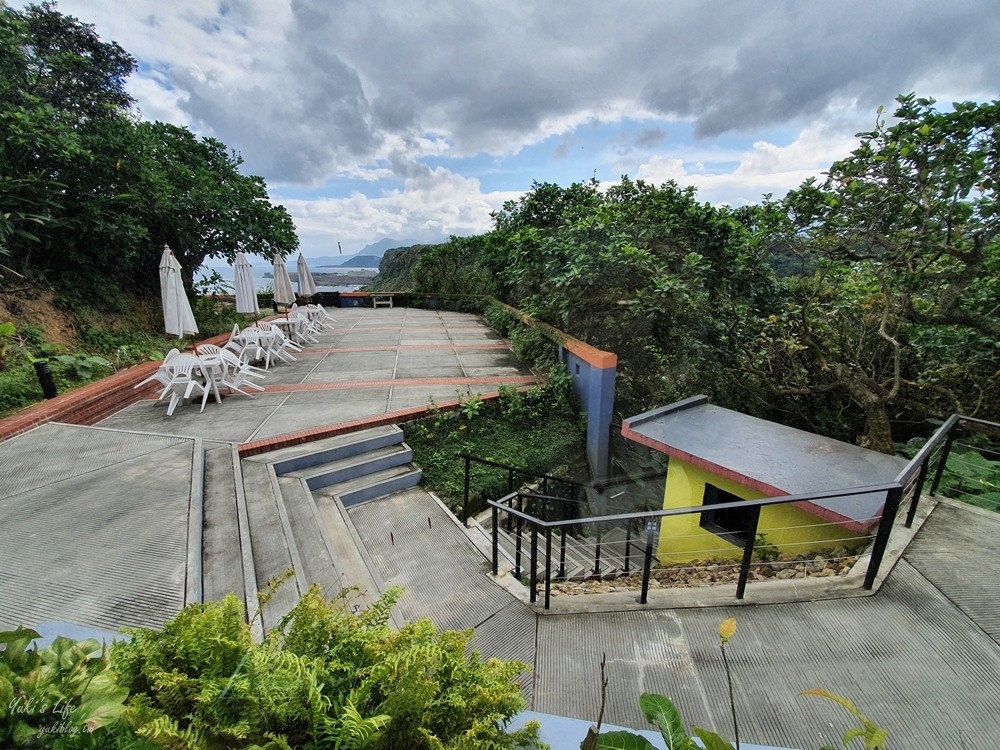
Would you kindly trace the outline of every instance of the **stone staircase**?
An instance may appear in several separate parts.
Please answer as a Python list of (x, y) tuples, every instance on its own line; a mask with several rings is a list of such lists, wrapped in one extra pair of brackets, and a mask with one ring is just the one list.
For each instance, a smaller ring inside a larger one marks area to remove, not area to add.
[(382, 589), (345, 508), (418, 485), (422, 472), (411, 464), (412, 455), (398, 426), (386, 426), (347, 434), (240, 459), (233, 445), (206, 444), (203, 540), (203, 586), (205, 599), (217, 599), (232, 591), (246, 600), (251, 615), (257, 608), (256, 592), (267, 589), (269, 581), (294, 570), (294, 574), (277, 589), (254, 625), (257, 633), (275, 627), (311, 585), (318, 584), (328, 597), (346, 586), (357, 586), (364, 596), (375, 599)]

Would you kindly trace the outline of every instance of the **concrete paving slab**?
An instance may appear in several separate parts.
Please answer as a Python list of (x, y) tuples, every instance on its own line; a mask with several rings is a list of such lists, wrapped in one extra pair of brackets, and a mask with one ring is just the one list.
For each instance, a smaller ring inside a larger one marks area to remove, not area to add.
[(395, 372), (396, 377), (401, 378), (430, 379), (445, 378), (459, 378), (466, 377), (465, 371), (456, 363), (454, 364), (443, 364), (435, 366), (398, 365)]
[(337, 422), (358, 418), (359, 414), (381, 413), (377, 410), (386, 411), (391, 388), (382, 387), (330, 389), (291, 393), (282, 410), (295, 411), (298, 407), (313, 408), (323, 412), (315, 418), (335, 418)]
[(512, 379), (526, 376), (528, 374), (523, 367), (505, 367), (497, 366), (479, 367), (464, 365), (465, 375), (470, 378), (510, 378)]
[(336, 351), (328, 355), (316, 364), (310, 374), (311, 378), (320, 377), (325, 373), (385, 371), (391, 372), (397, 357), (396, 351), (391, 350), (387, 351)]
[(404, 328), (401, 333), (400, 342), (403, 345), (430, 345), (450, 342), (450, 338), (447, 330), (443, 328), (439, 330), (430, 330), (426, 328), (422, 328), (411, 330)]
[[(0, 478), (0, 626), (4, 629), (55, 619), (98, 628), (116, 629), (124, 625), (158, 627), (184, 606), (186, 590), (188, 519), (195, 454), (195, 440), (153, 435), (140, 435), (76, 426), (50, 424), (0, 444), (0, 466), (11, 467), (16, 460), (28, 482), (9, 475)], [(25, 454), (45, 455), (46, 468), (31, 472), (21, 460)], [(52, 450), (59, 445), (73, 445), (72, 450)]]
[(298, 405), (285, 405), (257, 428), (249, 440), (260, 440), (298, 431), (335, 424), (348, 421), (381, 415), (387, 411), (388, 399), (387, 395), (381, 400), (351, 400), (345, 404), (330, 402), (337, 405), (326, 409), (315, 403), (306, 403)]
[(457, 351), (457, 356), (463, 366), (486, 368), (491, 367), (514, 368), (524, 372), (529, 372), (528, 368), (523, 365), (513, 354), (510, 350), (503, 349), (497, 350), (466, 350)]
[(476, 393), (465, 389), (458, 391), (453, 387), (449, 388), (445, 386), (438, 390), (427, 391), (419, 388), (416, 392), (409, 392), (405, 389), (395, 388), (390, 401), (390, 411), (394, 411), (429, 405), (432, 398), (436, 405), (461, 399), (468, 399)]
[(288, 394), (262, 395), (252, 400), (238, 395), (224, 397), (223, 404), (208, 404), (204, 413), (199, 413), (198, 406), (187, 404), (179, 405), (172, 416), (167, 416), (165, 402), (141, 401), (100, 422), (101, 427), (134, 430), (145, 430), (167, 434), (175, 434), (229, 442), (246, 442), (257, 428), (275, 412)]
[(308, 384), (335, 383), (339, 384), (356, 382), (360, 380), (392, 380), (394, 372), (394, 364), (388, 366), (368, 367), (358, 366), (352, 369), (332, 367), (328, 369), (313, 371), (302, 382)]

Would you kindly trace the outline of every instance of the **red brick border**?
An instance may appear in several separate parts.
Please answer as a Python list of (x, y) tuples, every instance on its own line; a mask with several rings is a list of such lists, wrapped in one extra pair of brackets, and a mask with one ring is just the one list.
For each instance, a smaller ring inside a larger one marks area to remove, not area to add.
[[(432, 410), (429, 404), (410, 408), (291, 433), (287, 433), (262, 440), (240, 444), (237, 449), (241, 458), (265, 453), (279, 449), (303, 444), (333, 436), (355, 432), (379, 426), (390, 425), (417, 420), (427, 415)], [(461, 408), (463, 402), (458, 399), (435, 404), (433, 408), (437, 411), (451, 411)], [(483, 401), (497, 400), (500, 394), (488, 394), (481, 397)], [(517, 389), (522, 392), (533, 386), (522, 386)]]

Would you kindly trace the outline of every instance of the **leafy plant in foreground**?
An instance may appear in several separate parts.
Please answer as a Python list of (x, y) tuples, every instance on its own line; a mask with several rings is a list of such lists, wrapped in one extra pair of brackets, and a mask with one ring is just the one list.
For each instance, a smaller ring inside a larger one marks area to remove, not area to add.
[(106, 746), (107, 728), (114, 724), (122, 713), (128, 690), (119, 684), (111, 670), (108, 649), (93, 639), (78, 641), (59, 636), (46, 648), (32, 647), (32, 641), (40, 637), (36, 631), (23, 628), (0, 634), (0, 698), (0, 747), (102, 748)]
[[(842, 740), (843, 744), (846, 748), (854, 739), (862, 739), (865, 744), (865, 750), (885, 750), (888, 732), (877, 725), (860, 712), (853, 702), (848, 699), (821, 689), (811, 689), (802, 692), (801, 695), (805, 695), (822, 697), (841, 705), (855, 716), (861, 724), (861, 728), (852, 728), (845, 731)], [(820, 750), (834, 750), (833, 746), (825, 746)]]
[[(734, 750), (733, 745), (716, 733), (696, 726), (692, 728), (695, 736), (702, 742), (700, 746), (686, 730), (680, 713), (668, 697), (645, 692), (639, 699), (640, 707), (646, 720), (657, 726), (669, 750), (700, 750), (701, 746), (708, 750)], [(627, 731), (618, 731), (600, 734), (597, 738), (596, 750), (639, 750), (654, 749), (653, 745), (643, 737)], [(736, 620), (731, 618), (722, 622), (719, 629), (720, 645), (725, 666), (736, 741), (735, 750), (740, 748), (738, 727), (733, 696), (733, 684), (725, 653), (725, 645), (736, 632)]]
[(467, 651), (472, 631), (440, 631), (426, 619), (410, 623), (396, 632), (388, 622), (401, 590), (392, 588), (367, 608), (358, 606), (355, 590), (345, 590), (329, 601), (314, 586), (260, 644), (253, 641), (238, 598), (189, 606), (160, 631), (133, 630), (131, 642), (115, 647), (113, 664), (133, 693), (125, 717), (138, 735), (130, 748), (259, 748), (263, 750), (346, 748), (453, 750), (479, 748), (537, 747), (537, 726), (507, 733), (503, 727), (524, 705), (515, 677), (526, 666), (515, 662), (483, 661)]

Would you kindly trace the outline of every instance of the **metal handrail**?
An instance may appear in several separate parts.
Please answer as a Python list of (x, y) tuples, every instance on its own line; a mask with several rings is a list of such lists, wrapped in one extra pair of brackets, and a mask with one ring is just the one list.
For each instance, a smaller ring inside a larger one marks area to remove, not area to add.
[[(568, 500), (579, 504), (583, 502), (575, 497), (577, 488), (585, 489), (588, 485), (583, 482), (531, 471), (470, 455), (466, 453), (459, 453), (455, 456), (463, 459), (465, 464), (462, 509), (462, 524), (468, 527), (468, 520), (471, 516), (471, 511), (469, 506), (471, 479), (471, 466), (473, 462), (505, 470), (508, 474), (508, 493), (514, 492), (513, 481), (514, 475), (518, 474), (543, 481), (543, 493), (547, 491), (549, 482), (557, 482), (569, 486), (572, 496)], [(563, 501), (567, 498), (558, 498)]]
[[(954, 437), (953, 429), (966, 422), (1000, 429), (1000, 424), (974, 418), (952, 415), (932, 436), (891, 482), (805, 494), (781, 496), (714, 504), (708, 510), (717, 511), (738, 508), (750, 511), (750, 521), (744, 546), (736, 595), (737, 599), (743, 599), (748, 578), (759, 516), (762, 508), (769, 506), (885, 492), (886, 499), (871, 551), (871, 555), (863, 586), (867, 590), (871, 589), (877, 576), (901, 502), (906, 494), (911, 496), (905, 527), (911, 527), (933, 456), (939, 447), (943, 446), (931, 490), (932, 496), (936, 489)], [(590, 526), (639, 521), (654, 529), (658, 529), (660, 519), (705, 512), (705, 506), (698, 506), (606, 515), (563, 520), (545, 520), (524, 509), (524, 503), (566, 502), (565, 498), (527, 492), (512, 492), (498, 500), (486, 501), (492, 508), (493, 573), (499, 574), (499, 515), (501, 511), (516, 520), (519, 528), (516, 573), (520, 577), (520, 529), (527, 523), (530, 529), (530, 601), (535, 602), (537, 585), (538, 533), (544, 532), (546, 548), (545, 585), (545, 608), (549, 609), (549, 591), (551, 580), (551, 535), (555, 530), (561, 534), (560, 574), (565, 574), (565, 537), (567, 529), (574, 526)], [(647, 533), (640, 603), (646, 604), (653, 555), (652, 550), (655, 533)], [(595, 574), (600, 568), (600, 544), (596, 548)]]

